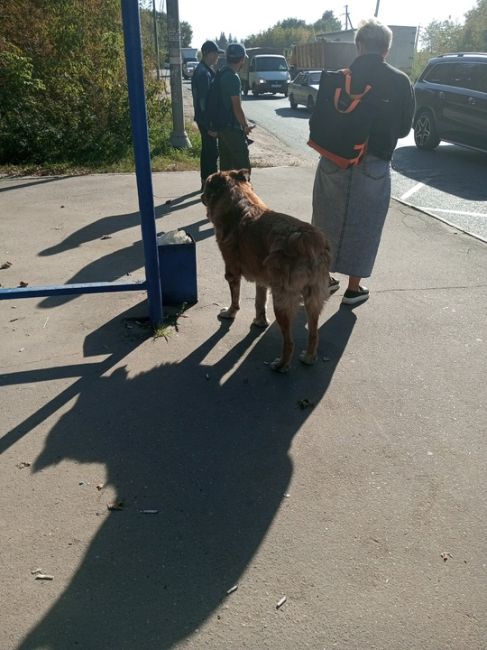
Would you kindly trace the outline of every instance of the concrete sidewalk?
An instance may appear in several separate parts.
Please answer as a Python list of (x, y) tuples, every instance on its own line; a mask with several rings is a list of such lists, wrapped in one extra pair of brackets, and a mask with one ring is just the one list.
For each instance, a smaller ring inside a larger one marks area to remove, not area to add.
[[(182, 316), (170, 337), (153, 340), (141, 319), (147, 314), (144, 293), (111, 294), (0, 302), (0, 407), (2, 415), (0, 484), (2, 571), (0, 649), (98, 650), (227, 649), (484, 650), (487, 646), (487, 553), (485, 373), (487, 246), (398, 202), (392, 204), (370, 288), (371, 300), (355, 309), (340, 308), (342, 289), (329, 300), (321, 319), (320, 363), (310, 369), (295, 362), (289, 375), (272, 374), (265, 362), (274, 358), (281, 339), (274, 323), (265, 333), (252, 331), (253, 286), (244, 286), (241, 314), (230, 328), (215, 318), (228, 299), (222, 261), (198, 195), (198, 173), (154, 174), (157, 231), (186, 227), (197, 240), (199, 302)], [(53, 284), (144, 276), (135, 180), (131, 174), (66, 178), (0, 179), (0, 262), (13, 264), (0, 272), (2, 286)], [(256, 190), (271, 207), (310, 219), (313, 168), (258, 168), (252, 176)], [(301, 314), (295, 329), (297, 346), (303, 346), (306, 334)], [(35, 580), (37, 568), (54, 580)], [(106, 504), (121, 501), (121, 510), (109, 511)], [(300, 409), (297, 402), (308, 399), (315, 407)]]

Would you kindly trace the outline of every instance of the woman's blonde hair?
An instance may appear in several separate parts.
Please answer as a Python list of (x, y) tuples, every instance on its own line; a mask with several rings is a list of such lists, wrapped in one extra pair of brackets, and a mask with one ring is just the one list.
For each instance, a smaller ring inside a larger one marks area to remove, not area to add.
[(361, 21), (355, 36), (355, 42), (357, 46), (361, 44), (367, 53), (378, 53), (383, 54), (389, 50), (392, 42), (392, 32), (388, 26), (382, 24), (375, 18)]

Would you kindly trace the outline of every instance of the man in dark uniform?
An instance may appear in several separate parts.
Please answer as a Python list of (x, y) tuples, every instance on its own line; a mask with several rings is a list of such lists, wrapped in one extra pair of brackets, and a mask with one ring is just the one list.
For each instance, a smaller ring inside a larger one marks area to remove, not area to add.
[(238, 74), (247, 56), (244, 46), (237, 43), (230, 43), (226, 51), (226, 65), (221, 72), (221, 100), (229, 116), (228, 122), (218, 133), (220, 152), (220, 170), (226, 170), (246, 168), (250, 171), (250, 163), (248, 145), (248, 136), (253, 126), (249, 125), (243, 110), (241, 100), (241, 82)]
[(201, 136), (201, 146), (200, 167), (202, 187), (209, 175), (217, 171), (218, 149), (218, 144), (216, 135), (210, 135), (208, 131), (208, 126), (206, 116), (206, 102), (210, 86), (213, 81), (215, 74), (213, 67), (217, 61), (219, 53), (223, 53), (213, 41), (206, 41), (201, 48), (202, 58), (195, 70), (193, 74), (191, 85), (194, 109), (194, 118), (198, 126)]

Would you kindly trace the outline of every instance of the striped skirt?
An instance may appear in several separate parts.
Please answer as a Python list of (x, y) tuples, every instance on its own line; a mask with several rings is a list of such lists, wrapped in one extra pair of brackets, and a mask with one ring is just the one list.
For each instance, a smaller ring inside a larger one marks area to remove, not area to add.
[(313, 210), (312, 223), (321, 229), (328, 238), (331, 249), (331, 271), (363, 278), (371, 275), (380, 242), (383, 227), (390, 203), (391, 185), (390, 162), (367, 154), (360, 165), (343, 170), (324, 157), (320, 159), (316, 173), (313, 191)]

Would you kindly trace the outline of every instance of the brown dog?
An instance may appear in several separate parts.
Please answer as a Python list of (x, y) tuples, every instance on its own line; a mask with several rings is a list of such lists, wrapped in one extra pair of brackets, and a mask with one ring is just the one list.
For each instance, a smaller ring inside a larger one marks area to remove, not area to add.
[(300, 361), (311, 366), (316, 361), (318, 344), (318, 319), (324, 303), (329, 294), (329, 247), (325, 237), (316, 227), (285, 214), (275, 212), (269, 209), (252, 190), (246, 170), (213, 173), (206, 181), (202, 201), (207, 208), (207, 216), (214, 226), (217, 241), (225, 263), (225, 277), (229, 283), (231, 295), (231, 306), (220, 313), (220, 318), (234, 319), (239, 308), (239, 301), (241, 276), (256, 284), (256, 316), (253, 323), (260, 327), (267, 327), (266, 308), (267, 288), (271, 289), (275, 315), (283, 337), (282, 354), (270, 366), (275, 370), (284, 372), (288, 370), (293, 352), (292, 323), (302, 297), (307, 314), (309, 335), (307, 349), (300, 354)]

